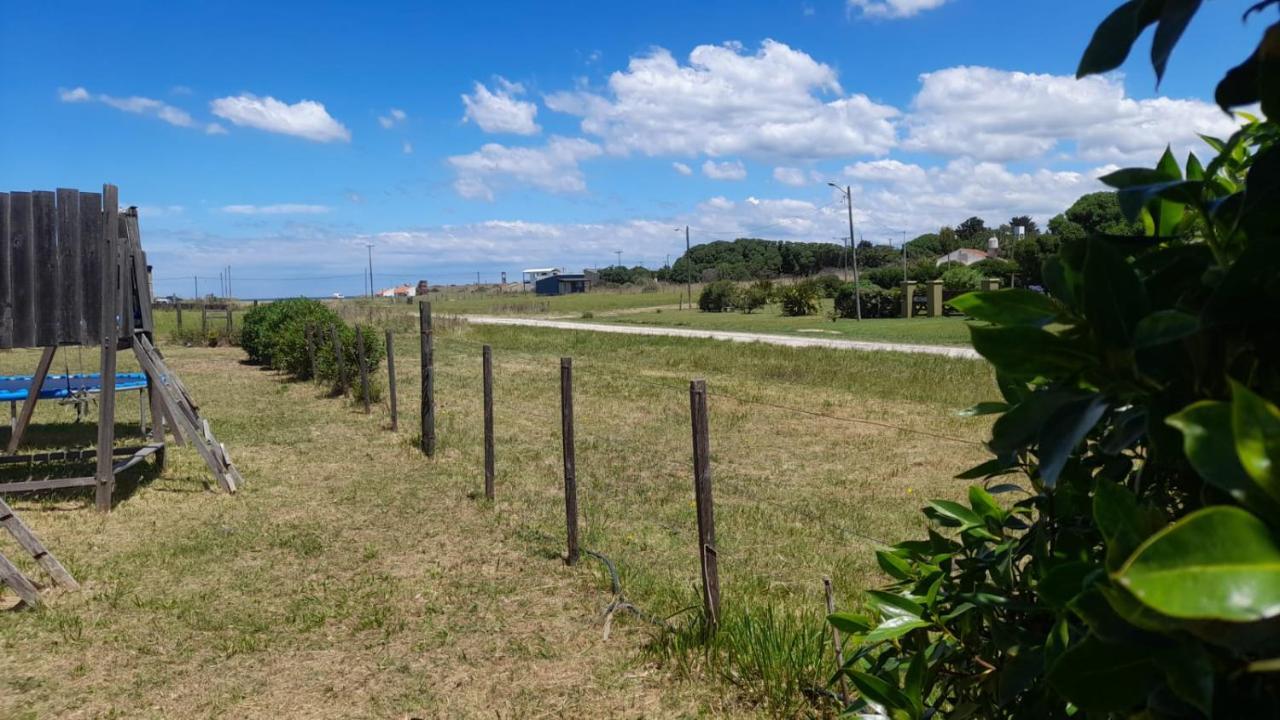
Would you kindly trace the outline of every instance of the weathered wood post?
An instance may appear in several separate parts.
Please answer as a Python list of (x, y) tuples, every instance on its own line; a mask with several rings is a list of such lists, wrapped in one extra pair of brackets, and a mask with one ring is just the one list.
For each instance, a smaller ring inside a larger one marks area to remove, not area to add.
[(335, 356), (336, 380), (339, 392), (344, 395), (346, 391), (346, 385), (344, 371), (344, 366), (343, 349), (339, 330), (336, 325), (330, 325)]
[(230, 303), (227, 303), (226, 314), (226, 329), (229, 336), (234, 331), (234, 319), (233, 321), (234, 309)]
[(207, 337), (208, 331), (207, 308), (207, 304), (201, 301), (201, 328), (202, 336)]
[(436, 445), (434, 386), (432, 310), (430, 302), (420, 303), (421, 404), (420, 410), (421, 422), (421, 451), (429, 457), (434, 457)]
[(315, 326), (311, 323), (307, 323), (305, 327), (305, 335), (311, 378), (314, 381), (318, 379), (318, 370), (315, 343)]
[(495, 456), (493, 390), (492, 347), (486, 344), (482, 350), (484, 449), (484, 481), (485, 497), (490, 501), (495, 500)]
[(395, 364), (394, 357), (393, 334), (392, 330), (386, 330), (385, 335), (386, 356), (389, 394), (389, 401), (391, 420), (391, 431), (398, 432), (398, 403)]
[(179, 301), (175, 302), (176, 316), (176, 321), (177, 329), (179, 332), (183, 329), (182, 308), (182, 303)]
[[(841, 632), (832, 624), (832, 639), (834, 652), (837, 663), (837, 670), (840, 680), (840, 699), (843, 704), (848, 704), (848, 695), (847, 678), (843, 671), (844, 663)], [(836, 612), (835, 600), (832, 582), (829, 577), (824, 577), (823, 581), (826, 600), (826, 606), (828, 617)]]
[(115, 484), (113, 462), (116, 366), (119, 337), (119, 267), (117, 252), (119, 226), (118, 205), (118, 192), (115, 186), (105, 184), (103, 194), (103, 220), (101, 252), (100, 316), (101, 354), (100, 362), (101, 382), (97, 436), (95, 505), (99, 511), (109, 512)]
[(563, 357), (560, 366), (563, 462), (567, 537), (567, 550), (565, 562), (570, 565), (576, 564), (579, 558), (578, 537), (578, 509), (576, 479), (576, 466), (574, 433), (572, 359), (568, 357)]
[(158, 390), (155, 386), (159, 379), (148, 375), (148, 387), (147, 391), (149, 398), (151, 421), (151, 430), (150, 435), (152, 442), (161, 445), (155, 454), (156, 460), (156, 468), (158, 472), (163, 472), (166, 462), (164, 406)]
[(718, 577), (718, 562), (715, 541), (715, 527), (711, 475), (706, 380), (693, 380), (690, 384), (690, 395), (693, 448), (694, 484), (699, 550), (702, 578), (704, 610), (709, 629), (713, 631), (717, 628), (720, 608), (720, 593)]
[(357, 353), (361, 384), (361, 388), (364, 410), (365, 414), (369, 414), (371, 410), (370, 403), (370, 389), (367, 360), (365, 350), (364, 335), (361, 326), (355, 326)]

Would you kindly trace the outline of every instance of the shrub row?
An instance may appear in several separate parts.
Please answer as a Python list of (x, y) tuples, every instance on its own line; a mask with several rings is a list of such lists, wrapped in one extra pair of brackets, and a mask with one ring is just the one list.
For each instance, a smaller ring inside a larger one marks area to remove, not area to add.
[[(316, 379), (331, 385), (337, 390), (358, 386), (359, 368), (356, 330), (329, 308), (318, 301), (299, 298), (259, 305), (244, 316), (241, 332), (241, 345), (251, 361), (283, 372), (297, 379)], [(377, 370), (386, 352), (376, 330), (367, 326), (358, 328), (363, 336), (366, 360), (371, 373)], [(306, 338), (308, 326), (315, 332), (318, 377), (313, 378)], [(334, 340), (335, 329), (343, 360), (340, 374)]]

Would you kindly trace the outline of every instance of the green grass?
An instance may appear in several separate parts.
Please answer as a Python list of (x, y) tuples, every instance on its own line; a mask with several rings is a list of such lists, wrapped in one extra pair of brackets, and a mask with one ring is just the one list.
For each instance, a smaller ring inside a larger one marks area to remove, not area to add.
[[(684, 295), (684, 288), (664, 284), (657, 292), (644, 292), (638, 289), (597, 289), (587, 293), (559, 296), (540, 297), (529, 292), (514, 293), (448, 292), (431, 293), (428, 297), (436, 313), (524, 315), (556, 315), (610, 312), (661, 306), (677, 306)], [(696, 285), (693, 293), (696, 300), (698, 289)]]
[(815, 315), (800, 317), (782, 316), (778, 305), (771, 305), (751, 314), (732, 312), (714, 313), (666, 308), (658, 310), (592, 318), (593, 322), (780, 334), (822, 338), (965, 346), (969, 345), (969, 335), (966, 323), (958, 317), (871, 319), (860, 321), (849, 319), (830, 320), (827, 316), (832, 300), (823, 300), (820, 312)]
[[(0, 613), (0, 717), (247, 717), (530, 716), (554, 707), (563, 716), (695, 716), (804, 715), (829, 711), (816, 694), (834, 667), (823, 626), (822, 576), (833, 578), (841, 608), (858, 607), (860, 590), (883, 581), (872, 554), (874, 543), (918, 535), (924, 523), (917, 509), (927, 497), (961, 497), (965, 486), (951, 476), (985, 458), (986, 419), (958, 417), (951, 411), (996, 396), (989, 369), (982, 363), (933, 357), (744, 345), (677, 339), (439, 323), (437, 337), (438, 454), (429, 461), (416, 451), (419, 366), (411, 315), (352, 306), (353, 319), (391, 322), (395, 328), (402, 431), (391, 434), (385, 404), (366, 417), (353, 403), (243, 364), (238, 349), (162, 346), (247, 478), (235, 498), (200, 490), (205, 471), (191, 449), (173, 449), (167, 471), (122, 497), (111, 515), (95, 515), (88, 494), (19, 499), (15, 507), (86, 586), (79, 594), (50, 593), (40, 613)], [(607, 574), (595, 559), (564, 568), (558, 359), (574, 357), (582, 543), (616, 561), (625, 595), (650, 613), (666, 617), (698, 604), (698, 566), (689, 449), (688, 380), (705, 377), (710, 389), (712, 466), (724, 611), (722, 631), (708, 644), (685, 612), (670, 635), (621, 614), (603, 643), (601, 610), (611, 599)], [(480, 347), (494, 349), (498, 475), (496, 503), (475, 500), (482, 487)], [(35, 352), (0, 353), (0, 372), (31, 372)], [(67, 420), (67, 408), (42, 403), (36, 422)], [(34, 575), (30, 562), (1, 547)], [(961, 438), (954, 443), (914, 431)]]

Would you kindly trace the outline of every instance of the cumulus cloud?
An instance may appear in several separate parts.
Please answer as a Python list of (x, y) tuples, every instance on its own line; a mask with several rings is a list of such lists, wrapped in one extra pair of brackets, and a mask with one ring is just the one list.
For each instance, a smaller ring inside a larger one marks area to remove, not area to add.
[(216, 99), (210, 103), (212, 113), (236, 125), (254, 128), (270, 132), (294, 136), (317, 142), (350, 142), (351, 133), (345, 126), (329, 115), (324, 105), (313, 100), (302, 100), (296, 103), (288, 104), (269, 96), (262, 97), (248, 93)]
[(927, 168), (894, 160), (885, 160), (857, 163), (844, 168), (845, 175), (858, 183), (854, 188), (854, 204), (875, 231), (906, 229), (911, 234), (957, 223), (970, 216), (978, 215), (995, 224), (1015, 215), (1027, 214), (1042, 222), (1065, 209), (1081, 195), (1104, 188), (1097, 178), (1112, 168), (1102, 167), (1086, 173), (1045, 169), (1017, 173), (998, 163), (959, 158), (941, 166)]
[(465, 109), (463, 122), (473, 122), (487, 133), (507, 133), (521, 135), (533, 135), (539, 132), (540, 128), (535, 121), (537, 106), (532, 102), (517, 98), (525, 92), (523, 85), (511, 82), (501, 77), (496, 77), (494, 91), (479, 82), (475, 82), (473, 93), (461, 95)]
[(848, 6), (851, 11), (856, 10), (862, 17), (895, 19), (911, 17), (925, 11), (937, 8), (945, 4), (949, 0), (848, 0)]
[(720, 180), (742, 180), (746, 178), (747, 172), (744, 164), (740, 161), (727, 161), (718, 163), (711, 160), (706, 160), (703, 164), (701, 169), (704, 175), (711, 179)]
[(135, 114), (153, 116), (169, 124), (180, 127), (202, 129), (209, 134), (224, 134), (226, 130), (216, 123), (199, 123), (186, 111), (157, 99), (138, 96), (122, 97), (90, 93), (84, 86), (75, 88), (59, 90), (59, 99), (66, 103), (98, 102), (118, 110)]
[(1040, 158), (1056, 150), (1066, 151), (1087, 162), (1153, 163), (1162, 149), (1169, 143), (1183, 151), (1201, 145), (1197, 134), (1230, 135), (1236, 124), (1211, 103), (1190, 99), (1157, 98), (1140, 100), (1127, 97), (1120, 77), (1093, 76), (1080, 80), (1067, 76), (1003, 71), (984, 67), (955, 67), (921, 75), (921, 86), (906, 121), (908, 132), (903, 144), (905, 149), (999, 161)]
[(406, 112), (397, 108), (391, 108), (386, 116), (378, 116), (378, 123), (385, 129), (390, 129), (399, 124), (404, 122), (407, 118)]
[(542, 147), (514, 147), (493, 143), (486, 144), (477, 151), (469, 154), (449, 157), (448, 161), (457, 174), (454, 186), (456, 191), (465, 198), (493, 200), (496, 187), (515, 183), (523, 184), (554, 193), (570, 193), (586, 191), (586, 183), (578, 163), (602, 154), (602, 149), (596, 144), (583, 139), (554, 136)]
[(241, 204), (224, 206), (220, 210), (225, 213), (239, 215), (275, 215), (322, 214), (330, 212), (331, 208), (323, 205), (283, 203), (285, 204), (259, 205)]
[(805, 171), (799, 168), (780, 166), (774, 168), (772, 175), (775, 181), (787, 185), (797, 187), (806, 185), (816, 181), (815, 173)]
[(638, 152), (651, 155), (782, 157), (797, 159), (882, 155), (896, 143), (895, 108), (872, 101), (864, 95), (843, 93), (834, 69), (782, 43), (767, 39), (753, 55), (737, 44), (697, 46), (690, 54), (688, 65), (681, 65), (667, 49), (656, 48), (645, 55), (631, 58), (626, 69), (612, 73), (603, 92), (583, 90), (554, 93), (544, 99), (551, 110), (581, 117), (582, 132), (601, 138), (608, 152), (619, 154)]
[(693, 172), (691, 167), (683, 162), (672, 162), (672, 167), (679, 175), (690, 176)]

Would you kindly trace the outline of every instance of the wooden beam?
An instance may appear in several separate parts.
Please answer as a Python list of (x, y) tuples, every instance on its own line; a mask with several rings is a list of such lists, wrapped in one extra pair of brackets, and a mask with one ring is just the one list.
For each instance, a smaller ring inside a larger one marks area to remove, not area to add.
[(115, 379), (118, 345), (120, 336), (118, 314), (121, 308), (120, 269), (117, 249), (119, 232), (118, 191), (114, 185), (103, 185), (103, 225), (101, 237), (98, 242), (101, 251), (100, 320), (100, 357), (101, 387), (97, 433), (98, 456), (95, 476), (97, 480), (96, 507), (100, 512), (110, 511), (114, 487), (114, 478), (111, 449), (114, 444), (115, 397)]
[(19, 446), (32, 417), (42, 388), (51, 366), (57, 347), (51, 346), (44, 349), (31, 383), (28, 389), (28, 394), (10, 438), (7, 450), (8, 454), (13, 454)]
[(37, 588), (0, 552), (0, 580), (13, 589), (25, 604), (30, 607), (36, 607), (40, 605), (40, 600)]
[(58, 585), (66, 589), (73, 590), (79, 589), (78, 583), (59, 561), (53, 556), (13, 511), (9, 505), (0, 498), (0, 523), (33, 558)]
[(78, 478), (51, 478), (43, 480), (37, 480), (16, 482), (0, 483), (0, 494), (11, 493), (17, 493), (79, 487), (93, 486), (97, 484), (97, 477), (80, 477)]

